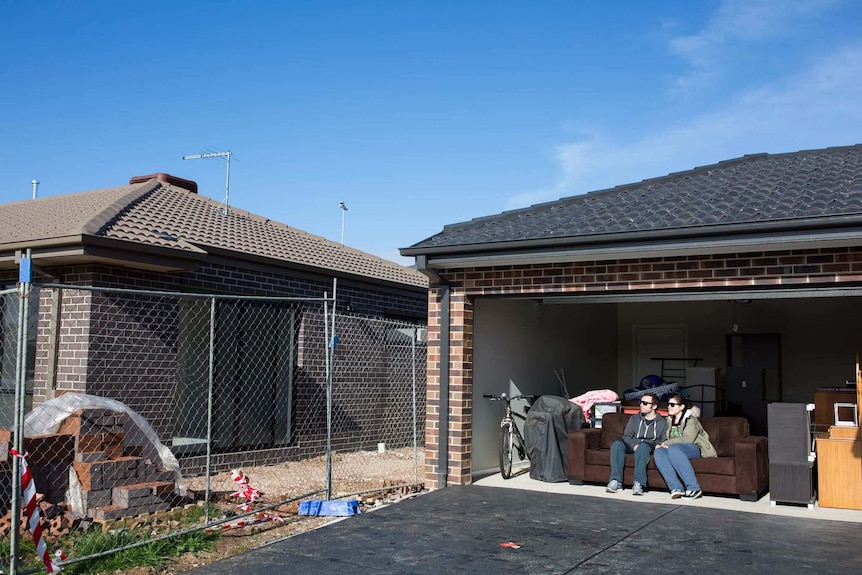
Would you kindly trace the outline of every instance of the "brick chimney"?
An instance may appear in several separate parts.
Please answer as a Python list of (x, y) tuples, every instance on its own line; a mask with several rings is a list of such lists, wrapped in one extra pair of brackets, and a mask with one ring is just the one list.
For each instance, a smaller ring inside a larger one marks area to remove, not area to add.
[(128, 184), (134, 184), (143, 183), (155, 178), (159, 181), (191, 191), (193, 193), (197, 193), (198, 189), (198, 186), (196, 182), (188, 180), (164, 173), (157, 173), (153, 174), (132, 177)]

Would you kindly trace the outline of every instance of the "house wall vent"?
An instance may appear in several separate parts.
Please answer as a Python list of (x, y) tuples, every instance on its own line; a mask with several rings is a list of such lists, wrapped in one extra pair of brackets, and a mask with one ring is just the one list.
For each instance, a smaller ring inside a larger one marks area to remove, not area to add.
[(129, 184), (134, 184), (143, 183), (155, 178), (162, 182), (182, 188), (197, 194), (198, 186), (196, 182), (188, 180), (164, 173), (149, 174), (151, 175), (135, 176), (130, 179)]

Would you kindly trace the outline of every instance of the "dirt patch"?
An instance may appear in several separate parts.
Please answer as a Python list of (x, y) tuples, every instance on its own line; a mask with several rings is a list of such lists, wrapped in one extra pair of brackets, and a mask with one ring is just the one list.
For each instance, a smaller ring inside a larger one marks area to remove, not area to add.
[[(413, 448), (373, 452), (335, 453), (332, 458), (333, 498), (351, 494), (360, 501), (360, 512), (367, 512), (378, 506), (395, 503), (422, 491), (421, 476), (423, 472), (422, 462), (417, 466)], [(298, 516), (299, 500), (268, 509), (266, 514), (279, 517), (280, 521), (268, 521), (255, 525), (221, 531), (212, 551), (185, 554), (160, 569), (142, 569), (126, 572), (135, 575), (173, 575), (321, 527), (339, 518)], [(325, 487), (326, 458), (322, 457), (302, 462), (291, 462), (263, 467), (242, 469), (250, 486), (263, 492), (262, 498), (255, 502), (253, 508), (258, 509)], [(216, 494), (212, 505), (213, 517), (228, 516), (238, 511), (236, 505), (241, 501), (227, 497), (237, 488), (229, 472), (211, 476), (211, 491)], [(186, 482), (191, 493), (198, 495), (205, 491), (205, 478), (189, 478)], [(424, 449), (417, 451), (420, 458), (424, 456)], [(322, 493), (312, 498), (322, 499)]]

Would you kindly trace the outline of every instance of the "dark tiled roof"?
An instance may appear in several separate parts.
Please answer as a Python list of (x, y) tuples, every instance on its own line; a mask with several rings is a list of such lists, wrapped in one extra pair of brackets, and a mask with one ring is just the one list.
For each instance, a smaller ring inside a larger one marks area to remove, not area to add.
[(199, 252), (215, 248), (272, 259), (278, 262), (343, 273), (375, 280), (427, 288), (427, 278), (415, 270), (239, 209), (231, 208), (228, 216), (223, 215), (218, 202), (172, 184), (153, 179), (146, 182), (102, 190), (15, 202), (0, 205), (0, 250), (4, 245), (81, 236), (99, 236), (187, 252)]
[(806, 219), (862, 214), (862, 144), (852, 146), (774, 155), (766, 154), (752, 155), (662, 177), (564, 199), (444, 227), (443, 231), (406, 249), (403, 253), (422, 254), (424, 248), (462, 247), (525, 240), (550, 240), (624, 233), (711, 227), (729, 224), (753, 224), (759, 222)]

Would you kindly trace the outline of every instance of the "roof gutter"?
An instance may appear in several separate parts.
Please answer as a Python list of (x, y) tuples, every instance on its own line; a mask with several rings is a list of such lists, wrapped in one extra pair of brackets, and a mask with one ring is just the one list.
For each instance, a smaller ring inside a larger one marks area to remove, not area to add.
[(510, 249), (506, 251), (497, 250), (462, 252), (456, 249), (438, 255), (426, 254), (425, 266), (433, 266), (436, 270), (471, 267), (555, 263), (585, 261), (614, 260), (746, 252), (751, 251), (762, 252), (776, 250), (805, 249), (855, 246), (862, 245), (862, 226), (851, 229), (842, 229), (827, 231), (812, 230), (768, 235), (713, 236), (704, 238), (680, 238), (653, 236), (650, 241), (594, 242), (558, 242), (556, 247), (547, 244), (544, 249), (526, 249), (522, 243), (510, 244)]
[(416, 269), (430, 279), (429, 280), (429, 288), (435, 288), (448, 284), (447, 280), (440, 275), (435, 269), (428, 266), (428, 258), (424, 255), (417, 255), (415, 260), (416, 262)]

